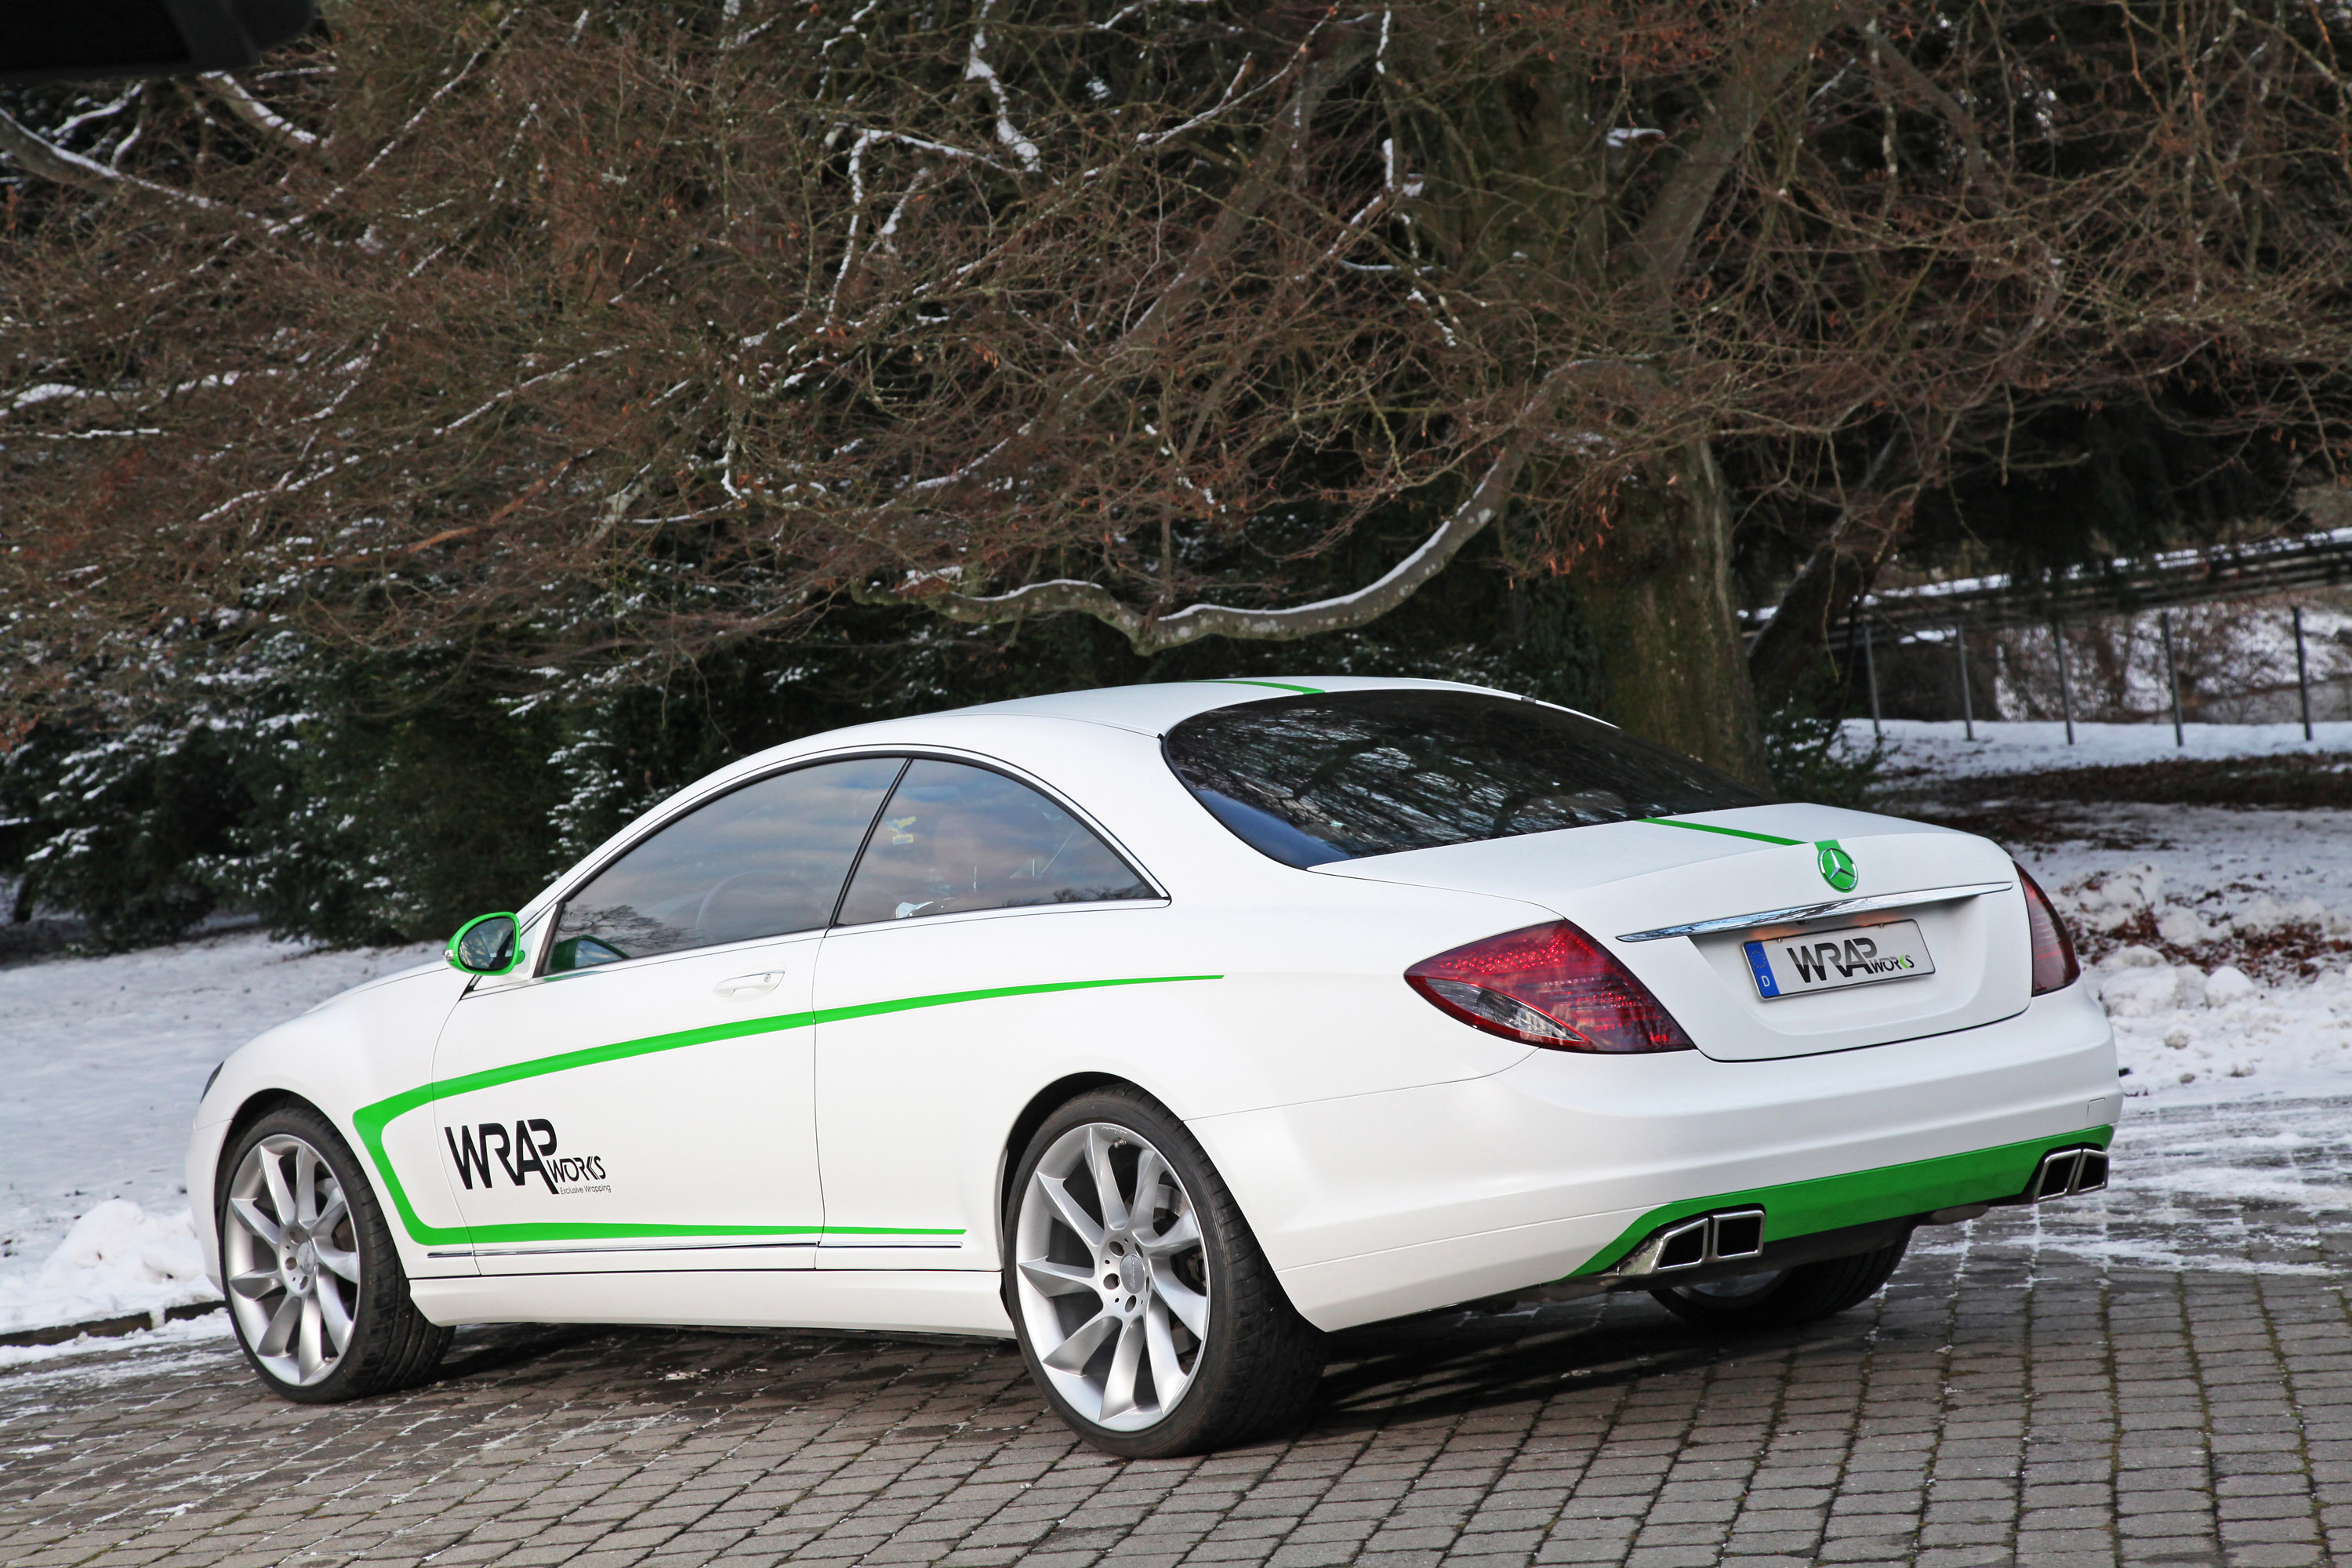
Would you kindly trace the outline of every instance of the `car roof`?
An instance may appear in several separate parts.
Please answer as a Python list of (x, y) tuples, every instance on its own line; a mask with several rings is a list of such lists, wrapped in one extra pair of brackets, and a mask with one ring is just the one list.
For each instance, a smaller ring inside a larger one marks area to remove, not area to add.
[(674, 816), (761, 773), (832, 752), (905, 747), (965, 748), (1022, 766), (1040, 761), (1041, 731), (1061, 730), (1043, 749), (1046, 758), (1075, 742), (1086, 750), (1086, 729), (1035, 724), (1041, 719), (1156, 739), (1187, 718), (1222, 707), (1297, 695), (1391, 689), (1452, 691), (1523, 700), (1515, 694), (1465, 683), (1433, 679), (1348, 676), (1284, 676), (1143, 683), (1048, 694), (864, 723), (803, 737), (737, 759), (651, 806), (542, 890), (522, 911), (527, 921), (538, 918), (556, 893), (583, 868), (602, 861), (658, 821)]
[(971, 706), (921, 716), (922, 720), (971, 717), (1046, 717), (1097, 723), (1157, 736), (1197, 713), (1226, 706), (1287, 696), (1376, 689), (1450, 690), (1510, 697), (1517, 695), (1465, 683), (1435, 679), (1349, 676), (1268, 676), (1147, 683), (1076, 690)]

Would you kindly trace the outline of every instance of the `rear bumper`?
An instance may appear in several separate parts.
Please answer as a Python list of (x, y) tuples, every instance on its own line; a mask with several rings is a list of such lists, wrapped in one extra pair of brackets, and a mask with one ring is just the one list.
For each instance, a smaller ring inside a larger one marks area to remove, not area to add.
[(2104, 1143), (2121, 1108), (2111, 1034), (2089, 987), (2077, 984), (1995, 1025), (1895, 1045), (1762, 1062), (1717, 1061), (1691, 1051), (1652, 1057), (1587, 1057), (1543, 1051), (1486, 1079), (1202, 1119), (1192, 1126), (1227, 1180), (1298, 1310), (1318, 1326), (1333, 1330), (1611, 1269), (1659, 1226), (1712, 1210), (1762, 1205), (1767, 1243), (2020, 1195), (2050, 1149)]

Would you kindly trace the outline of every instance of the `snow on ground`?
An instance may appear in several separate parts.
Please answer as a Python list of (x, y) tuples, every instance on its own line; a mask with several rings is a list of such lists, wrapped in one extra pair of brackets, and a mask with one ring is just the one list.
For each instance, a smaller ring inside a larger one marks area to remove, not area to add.
[[(1974, 725), (1977, 740), (1968, 741), (1962, 722), (1889, 720), (1883, 726), (1893, 777), (1916, 772), (1941, 776), (2019, 773), (2056, 768), (2110, 765), (2304, 752), (2352, 752), (2352, 721), (2315, 723), (2314, 741), (2305, 742), (2300, 723), (2229, 724), (2186, 723), (2182, 743), (2177, 746), (2171, 723), (2076, 723), (2076, 743), (2068, 746), (2063, 722), (1980, 721)], [(1848, 721), (1843, 730), (1848, 743), (1866, 750), (1872, 740), (1872, 724), (1867, 719)]]
[(189, 1222), (182, 1166), (192, 1110), (214, 1065), (251, 1037), (358, 983), (432, 957), (432, 948), (322, 953), (250, 932), (99, 959), (56, 959), (0, 970), (0, 1331), (91, 1321), (212, 1299)]
[[(2065, 911), (2114, 1026), (2130, 1098), (2172, 1100), (2352, 1094), (2352, 811), (2081, 802), (2054, 804), (2035, 815), (2036, 841), (2011, 846)], [(2175, 747), (2170, 724), (2077, 724), (2078, 744), (2067, 746), (2062, 724), (1980, 722), (1971, 742), (1958, 723), (1888, 722), (1889, 777), (1916, 789), (1940, 778), (2015, 777), (2014, 799), (1985, 803), (1995, 808), (2034, 801), (2036, 778), (2064, 768), (2352, 751), (2352, 723), (2318, 724), (2315, 742), (2305, 742), (2299, 724), (2186, 725), (2187, 747)], [(1864, 721), (1847, 724), (1848, 743), (1868, 746), (1871, 726)]]

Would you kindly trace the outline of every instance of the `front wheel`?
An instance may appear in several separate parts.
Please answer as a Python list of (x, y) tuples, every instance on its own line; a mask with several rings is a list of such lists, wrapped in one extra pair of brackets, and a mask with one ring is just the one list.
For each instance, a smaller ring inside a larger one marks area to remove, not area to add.
[(1163, 1458), (1226, 1447), (1296, 1421), (1310, 1398), (1325, 1362), (1324, 1336), (1296, 1313), (1218, 1174), (1181, 1122), (1139, 1090), (1117, 1089), (1088, 1093), (1057, 1110), (1036, 1132), (1016, 1169), (1007, 1220), (1006, 1298), (1027, 1365), (1058, 1415), (1091, 1445), (1125, 1458)]
[(1794, 1326), (1825, 1318), (1857, 1305), (1882, 1288), (1905, 1256), (1908, 1235), (1888, 1246), (1868, 1253), (1799, 1265), (1787, 1268), (1651, 1291), (1661, 1304), (1687, 1321), (1717, 1331), (1734, 1332)]
[(287, 1106), (266, 1114), (240, 1135), (223, 1168), (228, 1173), (218, 1215), (224, 1279), (231, 1318), (247, 1361), (270, 1390), (296, 1403), (330, 1403), (407, 1386), (430, 1374), (449, 1342), (450, 1331), (429, 1323), (414, 1305), (388, 1227), (349, 1147), (324, 1118), (307, 1106)]

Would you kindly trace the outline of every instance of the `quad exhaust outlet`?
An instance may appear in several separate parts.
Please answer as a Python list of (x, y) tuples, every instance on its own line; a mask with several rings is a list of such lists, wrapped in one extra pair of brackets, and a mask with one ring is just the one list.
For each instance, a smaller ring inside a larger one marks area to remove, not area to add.
[(1619, 1277), (1640, 1277), (1698, 1268), (1706, 1264), (1756, 1258), (1762, 1254), (1765, 1210), (1758, 1205), (1706, 1214), (1663, 1228), (1642, 1244), (1612, 1273)]
[(2057, 1150), (2044, 1156), (2029, 1188), (2028, 1195), (2034, 1203), (2103, 1189), (2107, 1185), (2109, 1166), (2107, 1152), (2095, 1146)]

